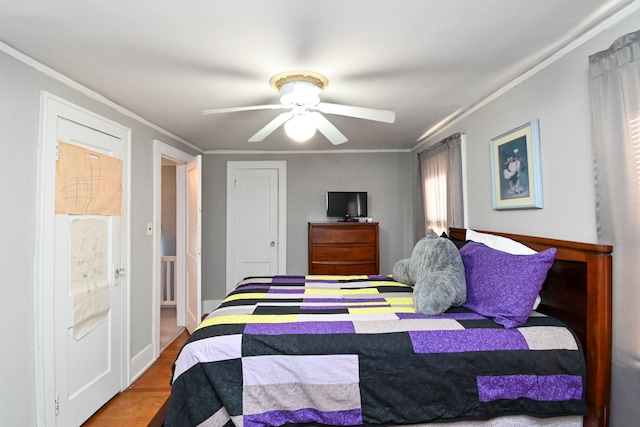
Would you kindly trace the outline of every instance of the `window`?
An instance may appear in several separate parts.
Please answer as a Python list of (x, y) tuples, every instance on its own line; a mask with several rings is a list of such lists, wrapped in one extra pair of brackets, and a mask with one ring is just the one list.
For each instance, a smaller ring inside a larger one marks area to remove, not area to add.
[(447, 230), (447, 211), (446, 198), (447, 190), (446, 173), (438, 170), (439, 168), (436, 161), (432, 157), (431, 162), (426, 162), (427, 166), (426, 170), (427, 174), (423, 178), (423, 195), (425, 218), (425, 230), (431, 228), (439, 234)]
[(447, 231), (449, 227), (462, 227), (464, 222), (463, 211), (462, 168), (461, 148), (463, 135), (455, 134), (419, 153), (425, 231), (431, 228), (438, 234)]

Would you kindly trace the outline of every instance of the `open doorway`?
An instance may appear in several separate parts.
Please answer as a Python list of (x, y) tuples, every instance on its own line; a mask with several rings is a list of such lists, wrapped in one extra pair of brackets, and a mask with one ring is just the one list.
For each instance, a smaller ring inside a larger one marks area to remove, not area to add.
[(177, 309), (178, 278), (177, 257), (177, 237), (178, 233), (177, 224), (177, 162), (162, 156), (161, 189), (160, 244), (161, 268), (160, 283), (160, 351), (164, 350), (184, 329), (184, 322), (178, 322)]
[[(200, 249), (200, 187), (195, 187), (198, 193), (191, 195), (189, 183), (201, 184), (200, 170), (201, 156), (189, 154), (158, 140), (154, 140), (154, 204), (153, 223), (147, 228), (148, 234), (153, 234), (153, 285), (150, 297), (152, 302), (152, 314), (153, 360), (158, 358), (162, 350), (176, 338), (185, 328), (189, 329), (191, 313), (199, 313), (201, 304), (199, 259)], [(192, 261), (194, 253), (198, 255), (195, 265)], [(193, 168), (194, 163), (199, 167)], [(193, 218), (199, 219), (195, 223)], [(199, 173), (194, 174), (193, 169)]]

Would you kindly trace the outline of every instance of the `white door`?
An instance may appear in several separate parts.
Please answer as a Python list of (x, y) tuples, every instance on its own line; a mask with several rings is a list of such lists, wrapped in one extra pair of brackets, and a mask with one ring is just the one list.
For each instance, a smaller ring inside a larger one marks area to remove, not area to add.
[(286, 227), (285, 208), (285, 162), (228, 162), (228, 199), (227, 261), (227, 291), (231, 290), (239, 281), (248, 276), (284, 274), (285, 260)]
[(200, 322), (202, 313), (201, 300), (201, 195), (202, 191), (201, 174), (201, 156), (197, 156), (186, 165), (186, 179), (187, 195), (186, 205), (187, 209), (186, 216), (186, 299), (186, 328), (191, 334)]
[[(54, 222), (54, 314), (54, 330), (55, 338), (54, 361), (56, 404), (56, 426), (78, 426), (121, 390), (122, 358), (122, 319), (125, 265), (121, 243), (123, 222), (121, 214), (85, 215), (57, 213)], [(72, 146), (90, 150), (92, 158), (105, 160), (111, 158), (123, 159), (125, 145), (123, 139), (61, 117), (58, 121), (58, 140), (69, 142)], [(79, 178), (89, 180), (110, 180), (109, 186), (121, 185), (123, 177), (93, 174)], [(79, 181), (69, 184), (77, 194), (81, 194), (85, 185), (91, 183)], [(59, 176), (55, 179), (67, 182)]]

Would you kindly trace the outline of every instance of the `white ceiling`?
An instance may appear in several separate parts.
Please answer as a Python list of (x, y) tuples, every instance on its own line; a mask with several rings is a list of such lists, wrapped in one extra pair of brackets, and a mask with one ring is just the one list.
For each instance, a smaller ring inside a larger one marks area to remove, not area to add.
[(325, 74), (330, 85), (321, 93), (321, 101), (396, 111), (396, 122), (389, 124), (332, 115), (326, 115), (350, 140), (337, 149), (407, 149), (415, 146), (433, 127), (466, 111), (633, 1), (628, 0), (285, 0), (0, 0), (0, 41), (107, 98), (160, 127), (205, 150), (323, 150), (336, 148), (320, 134), (303, 144), (290, 141), (280, 128), (261, 143), (250, 143), (246, 140), (282, 111), (275, 110), (251, 111), (202, 116), (204, 109), (278, 103), (278, 95), (269, 85), (270, 77), (283, 71), (301, 69)]

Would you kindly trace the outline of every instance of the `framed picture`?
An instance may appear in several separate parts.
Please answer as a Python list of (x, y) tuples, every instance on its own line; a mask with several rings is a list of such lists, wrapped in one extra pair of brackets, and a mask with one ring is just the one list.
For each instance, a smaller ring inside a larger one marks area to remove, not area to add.
[(493, 209), (518, 209), (539, 208), (543, 207), (539, 133), (538, 121), (534, 120), (499, 136), (491, 139), (491, 162), (493, 205)]

